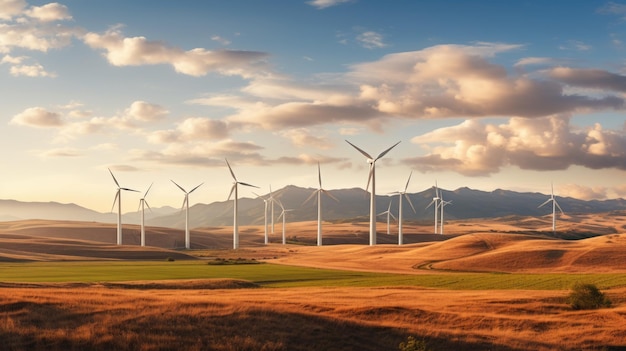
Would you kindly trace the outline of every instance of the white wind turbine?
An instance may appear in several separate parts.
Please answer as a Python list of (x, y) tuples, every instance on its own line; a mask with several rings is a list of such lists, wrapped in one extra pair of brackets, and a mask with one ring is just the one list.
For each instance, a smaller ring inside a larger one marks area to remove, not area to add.
[(550, 198), (540, 205), (537, 207), (539, 208), (545, 205), (550, 202), (552, 202), (552, 230), (554, 234), (556, 231), (556, 211), (557, 207), (560, 210), (563, 215), (564, 213), (554, 196), (554, 193), (553, 184), (551, 184), (551, 194)]
[(438, 195), (438, 192), (437, 181), (435, 187), (435, 196), (428, 206), (426, 208), (430, 207), (432, 204), (434, 207), (434, 233), (437, 234), (438, 232), (438, 221), (439, 203), (440, 199)]
[(152, 211), (149, 205), (145, 199), (153, 184), (154, 183), (152, 183), (147, 190), (144, 195), (140, 200), (139, 205), (139, 209), (141, 209), (141, 246), (144, 247), (145, 245), (146, 240), (145, 229), (145, 222), (144, 218), (145, 218), (144, 214), (146, 205), (151, 211)]
[(322, 184), (321, 171), (319, 161), (318, 163), (318, 172), (319, 188), (312, 193), (303, 204), (307, 203), (309, 201), (317, 194), (318, 219), (317, 228), (317, 246), (322, 246), (322, 198), (321, 196), (323, 192), (325, 194), (337, 202), (340, 201), (329, 192), (327, 190), (323, 189)]
[(440, 189), (439, 193), (440, 201), (439, 205), (441, 214), (440, 217), (440, 234), (443, 235), (444, 233), (444, 207), (448, 205), (452, 204), (452, 201), (445, 201), (443, 197), (443, 193)]
[(412, 171), (408, 178), (407, 182), (405, 186), (404, 191), (395, 192), (394, 194), (398, 194), (399, 198), (398, 221), (398, 245), (403, 245), (403, 230), (402, 232), (403, 226), (402, 222), (403, 214), (403, 197), (406, 198), (414, 213), (417, 213), (409, 197), (406, 192), (412, 175)]
[(375, 172), (375, 162), (385, 156), (388, 152), (400, 143), (400, 141), (390, 147), (382, 152), (375, 158), (369, 154), (348, 141), (345, 141), (353, 147), (367, 158), (367, 161), (370, 166), (369, 174), (368, 178), (368, 182), (365, 190), (367, 191), (371, 182), (372, 186), (370, 200), (370, 246), (376, 245), (376, 215)]
[(191, 193), (201, 186), (203, 183), (200, 184), (188, 192), (182, 187), (172, 180), (171, 180), (185, 195), (182, 207), (181, 209), (184, 208), (185, 210), (185, 247), (186, 249), (190, 249), (190, 242), (189, 221), (189, 202), (188, 198), (190, 193)]
[(268, 203), (270, 200), (253, 192), (254, 195), (263, 200), (264, 204), (264, 244), (268, 246), (269, 241), (268, 232), (268, 221), (267, 217), (268, 209)]
[(127, 188), (122, 188), (119, 184), (117, 180), (110, 169), (108, 169), (117, 187), (117, 192), (112, 206), (111, 213), (117, 201), (118, 206), (117, 229), (117, 245), (122, 245), (122, 226), (121, 219), (122, 215), (121, 204), (121, 192), (122, 190), (126, 191), (139, 192), (139, 191)]
[(225, 160), (226, 162), (232, 177), (234, 181), (228, 199), (229, 201), (234, 192), (234, 203), (233, 226), (233, 248), (238, 250), (239, 246), (239, 237), (237, 216), (238, 210), (238, 185), (242, 185), (245, 186), (259, 188), (253, 185), (238, 181), (230, 165), (226, 158)]
[(391, 234), (390, 233), (390, 218), (393, 218), (394, 220), (398, 219), (391, 213), (392, 198), (390, 198), (390, 200), (389, 205), (387, 210), (378, 214), (379, 216), (382, 215), (387, 215), (387, 235)]
[(282, 244), (285, 245), (286, 243), (286, 212), (289, 212), (294, 210), (292, 209), (285, 209), (281, 202), (278, 202), (279, 205), (282, 210), (282, 211), (278, 218), (279, 220), (282, 216), (283, 221), (282, 226)]
[(270, 207), (271, 207), (271, 234), (274, 234), (275, 230), (275, 225), (274, 220), (275, 216), (274, 205), (277, 200), (274, 198), (271, 186), (270, 184), (270, 191), (268, 199)]

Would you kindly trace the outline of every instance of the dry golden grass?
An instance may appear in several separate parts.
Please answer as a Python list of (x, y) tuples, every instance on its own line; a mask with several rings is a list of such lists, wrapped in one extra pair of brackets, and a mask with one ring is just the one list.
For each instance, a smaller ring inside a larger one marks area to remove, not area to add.
[[(86, 284), (0, 285), (0, 339), (8, 350), (303, 350), (394, 350), (410, 335), (426, 340), (432, 350), (626, 350), (626, 287), (605, 291), (616, 307), (592, 311), (572, 311), (565, 302), (566, 291), (458, 291), (412, 288), (297, 288), (281, 289), (253, 288), (246, 282), (222, 280), (218, 281), (140, 282)], [(241, 226), (241, 249), (233, 253), (231, 227), (199, 228), (192, 231), (192, 246), (206, 255), (263, 259), (285, 264), (354, 270), (411, 273), (456, 270), (466, 271), (595, 273), (602, 272), (626, 272), (626, 216), (605, 214), (572, 216), (559, 223), (562, 237), (602, 235), (581, 240), (562, 240), (548, 235), (551, 218), (507, 218), (485, 221), (451, 221), (446, 224), (446, 236), (433, 235), (431, 225), (408, 225), (404, 227), (406, 245), (398, 246), (396, 235), (385, 235), (385, 223), (379, 223), (379, 246), (369, 247), (367, 223), (324, 224), (325, 246), (279, 245), (281, 228), (271, 238), (273, 244), (264, 247), (262, 226)], [(167, 250), (183, 242), (183, 231), (148, 227), (148, 248), (138, 248), (138, 227), (125, 226), (125, 246), (115, 246), (115, 225), (71, 222), (21, 221), (0, 223), (0, 260), (115, 259), (144, 258), (185, 253)], [(288, 223), (287, 237), (302, 243), (315, 243), (316, 222)]]
[(62, 350), (82, 349), (101, 350), (393, 350), (410, 335), (426, 340), (432, 350), (602, 350), (619, 350), (626, 345), (626, 306), (623, 305), (626, 289), (609, 291), (608, 295), (619, 305), (615, 308), (592, 311), (572, 311), (564, 302), (565, 291), (451, 291), (414, 288), (326, 288), (183, 290), (110, 288), (98, 286), (49, 287), (0, 289), (0, 336), (6, 349), (22, 350), (31, 349)]

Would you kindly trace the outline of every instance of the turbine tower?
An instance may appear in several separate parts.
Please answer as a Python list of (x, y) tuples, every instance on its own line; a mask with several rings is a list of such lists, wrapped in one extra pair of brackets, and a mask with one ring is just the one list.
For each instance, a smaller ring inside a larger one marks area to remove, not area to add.
[(153, 184), (154, 183), (152, 183), (147, 190), (144, 195), (140, 200), (139, 205), (139, 209), (141, 209), (141, 246), (144, 247), (146, 242), (145, 237), (145, 219), (144, 221), (145, 216), (144, 214), (145, 210), (145, 206), (146, 206), (152, 211), (149, 205), (145, 199), (147, 195)]
[(393, 218), (394, 220), (398, 219), (391, 213), (392, 198), (390, 198), (390, 200), (389, 205), (387, 210), (378, 214), (379, 216), (382, 215), (387, 215), (387, 235), (390, 235), (390, 218)]
[(225, 160), (226, 162), (232, 177), (234, 181), (228, 199), (229, 201), (234, 192), (234, 204), (233, 227), (233, 249), (239, 249), (239, 237), (237, 216), (238, 210), (238, 185), (242, 185), (245, 186), (259, 188), (253, 185), (238, 181), (230, 165), (226, 158)]
[(372, 185), (370, 200), (370, 246), (376, 245), (376, 215), (375, 172), (375, 162), (385, 156), (388, 152), (400, 143), (400, 141), (390, 147), (382, 152), (375, 158), (369, 154), (348, 141), (345, 141), (367, 158), (367, 162), (370, 166), (369, 174), (368, 178), (368, 182), (365, 190), (368, 191), (370, 182)]
[(436, 181), (435, 188), (435, 195), (432, 200), (426, 208), (426, 209), (430, 207), (430, 206), (434, 206), (434, 233), (437, 234), (438, 232), (438, 221), (439, 203), (440, 199), (438, 195), (438, 190), (437, 183)]
[(394, 194), (398, 194), (399, 198), (398, 227), (398, 245), (403, 245), (403, 224), (402, 220), (403, 216), (403, 197), (406, 198), (414, 213), (417, 213), (409, 197), (406, 192), (412, 175), (412, 171), (408, 178), (407, 182), (405, 186), (404, 191), (395, 192)]
[(184, 208), (185, 210), (185, 247), (186, 249), (190, 249), (190, 242), (189, 221), (189, 204), (188, 197), (190, 193), (191, 193), (201, 186), (203, 183), (200, 184), (188, 192), (182, 187), (172, 180), (171, 180), (185, 195), (183, 203), (181, 209)]
[(319, 188), (316, 190), (305, 200), (304, 204), (311, 200), (317, 194), (317, 210), (318, 214), (317, 227), (317, 246), (322, 246), (322, 200), (321, 196), (323, 192), (325, 194), (337, 202), (340, 201), (329, 192), (322, 187), (321, 171), (319, 161), (318, 163), (318, 172)]
[(537, 207), (539, 208), (545, 205), (550, 202), (552, 202), (552, 230), (554, 234), (556, 231), (556, 209), (558, 208), (561, 213), (564, 214), (564, 213), (554, 196), (554, 193), (553, 184), (551, 184), (551, 194), (550, 198), (540, 205)]
[(267, 217), (268, 207), (268, 203), (270, 200), (253, 192), (254, 195), (263, 200), (264, 204), (264, 244), (268, 246), (269, 241), (268, 232), (268, 221)]
[(122, 224), (121, 220), (122, 216), (121, 201), (121, 192), (122, 190), (126, 191), (139, 192), (139, 191), (127, 188), (124, 188), (120, 186), (117, 180), (110, 169), (108, 169), (117, 187), (117, 192), (112, 206), (111, 213), (117, 201), (118, 206), (117, 227), (117, 245), (122, 245)]
[(443, 197), (443, 193), (440, 189), (439, 194), (440, 199), (440, 203), (439, 205), (441, 214), (440, 215), (440, 234), (443, 235), (444, 233), (444, 207), (447, 205), (452, 204), (452, 201), (445, 201)]
[(283, 218), (282, 229), (282, 244), (285, 245), (286, 243), (286, 212), (289, 212), (294, 210), (292, 209), (285, 209), (281, 202), (278, 202), (279, 205), (282, 210), (281, 214), (279, 215), (278, 219)]

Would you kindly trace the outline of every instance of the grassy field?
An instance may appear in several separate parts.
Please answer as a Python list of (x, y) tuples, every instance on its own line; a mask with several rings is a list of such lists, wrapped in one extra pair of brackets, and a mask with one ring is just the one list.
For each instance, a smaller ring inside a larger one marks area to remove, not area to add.
[(221, 279), (226, 278), (250, 281), (264, 287), (284, 288), (293, 287), (387, 287), (412, 286), (458, 290), (524, 289), (533, 290), (559, 290), (568, 289), (576, 282), (592, 283), (602, 289), (626, 287), (626, 274), (509, 274), (487, 273), (455, 273), (399, 274), (362, 272), (311, 268), (270, 264), (210, 265), (203, 261), (178, 261), (174, 262), (148, 261), (113, 261), (109, 262), (98, 261), (94, 262), (60, 262), (8, 263), (0, 264), (0, 282), (23, 282), (27, 283), (60, 282), (112, 282), (190, 279)]

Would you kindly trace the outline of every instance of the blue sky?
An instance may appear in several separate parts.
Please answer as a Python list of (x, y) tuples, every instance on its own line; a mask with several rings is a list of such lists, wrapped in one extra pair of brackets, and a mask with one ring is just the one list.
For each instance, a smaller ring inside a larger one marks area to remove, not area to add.
[[(401, 141), (377, 166), (377, 194), (400, 190), (411, 170), (414, 174), (408, 192), (422, 191), (437, 182), (447, 190), (465, 186), (490, 191), (498, 188), (548, 193), (552, 181), (558, 195), (589, 199), (626, 198), (626, 126), (624, 117), (626, 84), (626, 2), (588, 1), (369, 1), (365, 0), (199, 1), (40, 1), (0, 0), (0, 70), (2, 154), (3, 166), (0, 199), (71, 202), (101, 211), (109, 211), (116, 189), (106, 168), (110, 168), (123, 186), (144, 190), (154, 181), (149, 200), (151, 206), (179, 206), (184, 196), (168, 179), (188, 188), (204, 183), (190, 198), (191, 204), (226, 200), (232, 180), (223, 159), (227, 157), (239, 179), (259, 186), (262, 193), (291, 184), (306, 187), (317, 186), (317, 161), (321, 162), (325, 188), (331, 189), (366, 186), (368, 170), (363, 156), (344, 142), (345, 138), (373, 155)], [(136, 210), (140, 195), (129, 194), (124, 197), (124, 211)], [(247, 189), (240, 196), (254, 196)]]

